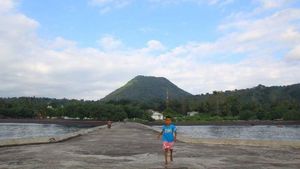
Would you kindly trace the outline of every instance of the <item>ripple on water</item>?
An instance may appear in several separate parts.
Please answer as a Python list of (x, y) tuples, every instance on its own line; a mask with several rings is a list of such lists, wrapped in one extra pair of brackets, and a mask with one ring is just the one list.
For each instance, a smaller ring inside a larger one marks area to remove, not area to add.
[[(177, 126), (178, 133), (188, 137), (195, 138), (211, 138), (234, 139), (239, 139), (260, 140), (300, 140), (300, 125), (283, 125), (279, 126), (273, 125), (267, 125), (245, 126), (226, 126), (202, 125), (200, 126)], [(160, 126), (154, 126), (154, 128), (160, 128)]]
[(77, 127), (70, 127), (61, 125), (53, 124), (45, 124), (25, 123), (0, 123), (0, 140), (6, 139), (23, 138), (33, 137), (42, 136), (51, 136), (64, 134), (77, 131), (81, 128)]

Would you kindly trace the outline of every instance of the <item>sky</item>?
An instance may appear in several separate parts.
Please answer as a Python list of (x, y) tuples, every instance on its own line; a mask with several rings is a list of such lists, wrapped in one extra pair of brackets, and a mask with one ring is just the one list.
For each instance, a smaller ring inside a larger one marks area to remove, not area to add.
[(267, 86), (288, 85), (300, 82), (300, 0), (128, 0), (0, 0), (0, 97), (13, 97), (28, 96), (96, 100), (100, 99), (138, 75), (165, 77), (181, 88), (193, 94), (200, 94), (215, 91), (220, 91), (249, 88), (262, 84)]

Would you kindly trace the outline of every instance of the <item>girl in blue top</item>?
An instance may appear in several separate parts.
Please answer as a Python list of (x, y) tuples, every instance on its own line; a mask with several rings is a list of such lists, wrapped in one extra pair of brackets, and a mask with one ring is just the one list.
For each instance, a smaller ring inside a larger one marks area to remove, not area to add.
[(168, 162), (167, 160), (168, 152), (169, 150), (170, 152), (170, 161), (173, 161), (173, 149), (174, 143), (176, 140), (177, 133), (176, 132), (176, 126), (172, 124), (171, 123), (171, 119), (168, 115), (165, 119), (165, 125), (162, 126), (162, 130), (158, 136), (159, 139), (161, 135), (162, 136), (163, 146), (163, 148), (165, 152), (165, 164), (169, 163)]

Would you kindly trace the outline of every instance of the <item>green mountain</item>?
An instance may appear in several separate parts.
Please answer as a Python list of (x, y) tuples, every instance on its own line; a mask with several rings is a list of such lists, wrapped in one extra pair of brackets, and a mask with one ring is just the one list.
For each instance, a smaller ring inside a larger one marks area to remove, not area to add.
[(300, 103), (300, 84), (295, 84), (284, 86), (274, 86), (268, 87), (261, 84), (257, 86), (252, 88), (238, 90), (228, 91), (222, 92), (224, 91), (216, 91), (212, 93), (214, 94), (196, 95), (193, 97), (199, 101), (203, 101), (218, 96), (219, 98), (226, 97), (233, 97), (237, 98), (241, 102), (248, 102), (257, 103), (270, 102), (268, 103), (275, 102), (281, 102), (291, 100), (295, 101)]
[(300, 84), (292, 84), (294, 85), (282, 86), (274, 86), (268, 87), (261, 85), (252, 88), (230, 91), (216, 91), (211, 94), (200, 95), (196, 95), (188, 100), (189, 105), (191, 110), (195, 110), (202, 113), (221, 116), (239, 116), (239, 119), (246, 120), (250, 119), (269, 120), (279, 119), (290, 120), (300, 120)]
[(159, 77), (154, 77), (138, 76), (131, 80), (124, 86), (111, 93), (102, 100), (94, 101), (77, 100), (28, 97), (0, 98), (0, 118), (24, 118), (59, 117), (66, 116), (75, 118), (77, 117), (82, 118), (87, 117), (102, 120), (122, 120), (126, 118), (138, 118), (146, 120), (150, 119), (149, 113), (144, 110), (151, 109), (162, 111), (166, 110), (166, 105), (167, 90), (169, 94), (169, 99), (168, 110), (172, 110), (177, 117), (178, 114), (185, 115), (190, 111), (197, 111), (201, 115), (191, 117), (187, 116), (181, 117), (187, 120), (218, 120), (222, 119), (237, 120), (272, 120), (276, 119), (291, 120), (300, 120), (300, 83), (286, 86), (274, 86), (268, 87), (261, 85), (252, 88), (229, 91), (215, 91), (210, 94), (192, 95), (182, 90), (165, 78)]
[(191, 96), (193, 95), (181, 89), (167, 79), (163, 77), (143, 76), (137, 76), (131, 80), (126, 84), (120, 88), (111, 93), (102, 99), (102, 101), (110, 101), (127, 100), (144, 102), (156, 100), (161, 100), (159, 101), (166, 100), (168, 92), (168, 95), (170, 100), (175, 100)]

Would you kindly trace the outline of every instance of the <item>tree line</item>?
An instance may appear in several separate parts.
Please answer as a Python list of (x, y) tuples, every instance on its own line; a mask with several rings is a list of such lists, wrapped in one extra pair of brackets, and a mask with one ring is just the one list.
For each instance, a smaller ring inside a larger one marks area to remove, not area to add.
[(32, 97), (22, 97), (18, 98), (0, 98), (0, 118), (49, 118), (56, 117), (61, 118), (66, 116), (72, 118), (81, 118), (79, 119), (90, 118), (100, 120), (109, 120), (118, 121), (123, 120), (126, 118), (137, 118), (147, 120), (151, 120), (151, 115), (145, 110), (140, 107), (140, 105), (128, 102), (124, 103), (93, 101), (76, 100), (60, 99), (40, 98)]
[(128, 118), (130, 119), (135, 118), (147, 120), (153, 120), (147, 110), (151, 109), (162, 112), (169, 115), (179, 117), (185, 117), (189, 111), (196, 111), (200, 114), (192, 118), (186, 118), (186, 120), (201, 120), (201, 118), (217, 119), (264, 120), (274, 120), (278, 119), (287, 120), (300, 120), (300, 84), (295, 85), (274, 87), (267, 87), (260, 85), (254, 88), (230, 91), (215, 91), (210, 94), (195, 95), (177, 100), (171, 98), (168, 101), (164, 100), (136, 101), (123, 100), (113, 101), (93, 101), (61, 99), (42, 98), (30, 97), (8, 98), (0, 98), (0, 118), (17, 118), (58, 117), (62, 117), (66, 116), (75, 118), (77, 117), (81, 119), (90, 118), (101, 120), (113, 120), (118, 121)]

